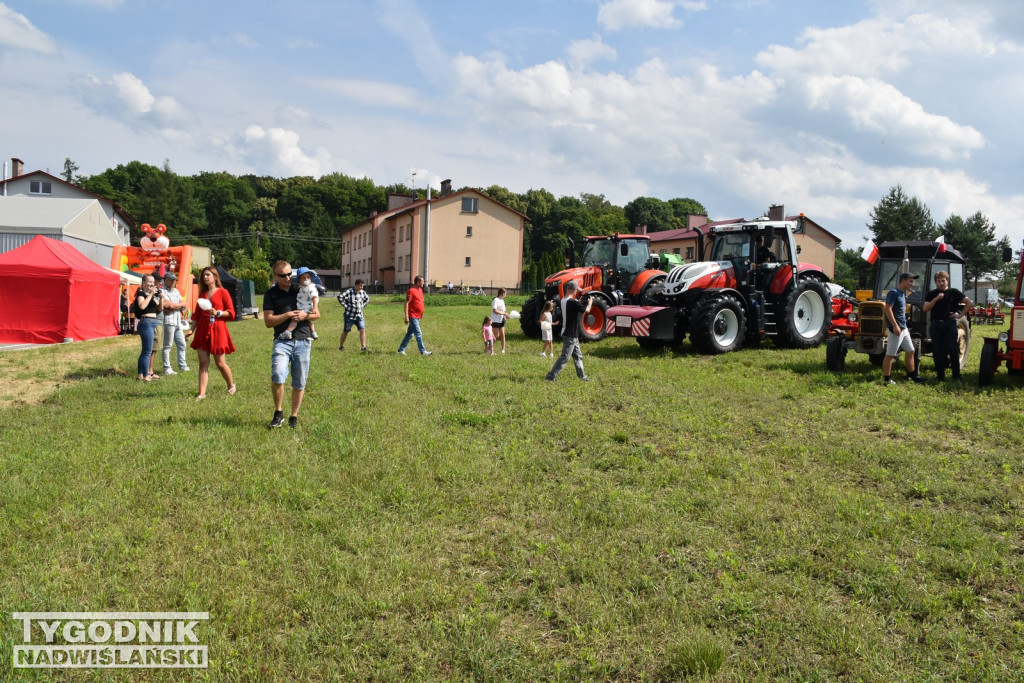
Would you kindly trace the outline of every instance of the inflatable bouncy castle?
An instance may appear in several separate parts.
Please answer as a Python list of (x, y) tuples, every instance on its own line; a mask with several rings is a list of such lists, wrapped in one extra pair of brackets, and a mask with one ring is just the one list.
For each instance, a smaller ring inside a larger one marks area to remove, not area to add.
[(139, 276), (155, 272), (161, 276), (173, 271), (178, 277), (176, 287), (187, 304), (192, 304), (192, 246), (183, 246), (171, 247), (169, 239), (165, 236), (166, 226), (162, 223), (154, 228), (145, 223), (141, 227), (144, 234), (140, 241), (140, 247), (126, 246), (117, 246), (113, 249), (111, 268), (121, 272), (132, 272)]

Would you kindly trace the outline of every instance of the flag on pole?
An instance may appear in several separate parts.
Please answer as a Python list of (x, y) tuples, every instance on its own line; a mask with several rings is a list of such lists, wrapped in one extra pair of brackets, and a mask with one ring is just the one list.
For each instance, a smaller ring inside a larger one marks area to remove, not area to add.
[(865, 246), (861, 254), (862, 258), (872, 264), (876, 263), (879, 253), (878, 248), (873, 241), (869, 241)]
[(942, 253), (946, 252), (946, 245), (944, 235), (940, 235), (936, 241), (938, 245), (937, 253)]

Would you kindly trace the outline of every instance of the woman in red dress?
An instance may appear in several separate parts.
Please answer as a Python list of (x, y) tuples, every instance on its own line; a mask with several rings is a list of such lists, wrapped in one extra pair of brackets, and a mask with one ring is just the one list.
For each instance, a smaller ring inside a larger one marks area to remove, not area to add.
[(212, 356), (228, 387), (227, 392), (229, 396), (235, 394), (236, 389), (231, 370), (226, 361), (226, 354), (234, 353), (235, 349), (226, 325), (226, 321), (235, 319), (235, 312), (230, 294), (223, 287), (215, 269), (207, 267), (200, 273), (199, 298), (208, 300), (211, 305), (208, 311), (197, 305), (192, 315), (192, 326), (186, 336), (195, 335), (190, 347), (197, 350), (199, 362), (199, 392), (196, 401), (205, 399), (209, 376), (210, 357)]

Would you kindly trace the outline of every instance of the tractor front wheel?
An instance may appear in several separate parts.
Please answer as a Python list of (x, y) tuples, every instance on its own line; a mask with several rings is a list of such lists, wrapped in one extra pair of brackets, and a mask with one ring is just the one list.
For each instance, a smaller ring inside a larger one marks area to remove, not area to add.
[(847, 351), (845, 344), (845, 338), (841, 335), (835, 335), (827, 341), (826, 352), (826, 366), (828, 370), (836, 373), (840, 373), (844, 370)]
[(537, 293), (526, 301), (522, 308), (520, 319), (520, 325), (523, 332), (528, 338), (539, 339), (541, 335), (540, 324), (540, 314), (545, 302), (544, 293)]
[(746, 322), (742, 306), (736, 299), (730, 296), (719, 295), (707, 298), (698, 304), (691, 318), (692, 323), (690, 334), (691, 341), (700, 353), (717, 354), (734, 351), (739, 348), (745, 336)]
[(580, 333), (580, 340), (584, 342), (596, 342), (604, 339), (607, 335), (606, 326), (608, 303), (604, 298), (591, 294), (593, 303), (589, 312), (582, 314)]
[(988, 343), (983, 346), (981, 353), (978, 382), (980, 387), (988, 386), (992, 384), (995, 372), (998, 362), (997, 356), (998, 348), (996, 344)]

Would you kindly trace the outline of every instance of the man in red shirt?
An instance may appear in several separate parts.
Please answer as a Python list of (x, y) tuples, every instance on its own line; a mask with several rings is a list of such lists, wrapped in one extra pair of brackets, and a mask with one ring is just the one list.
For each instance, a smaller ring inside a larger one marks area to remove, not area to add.
[(433, 354), (425, 348), (420, 327), (420, 320), (423, 315), (424, 309), (423, 288), (424, 280), (422, 276), (416, 276), (407, 294), (405, 305), (405, 321), (408, 326), (406, 334), (398, 350), (398, 354), (405, 355), (405, 350), (414, 335), (420, 352), (424, 357)]

